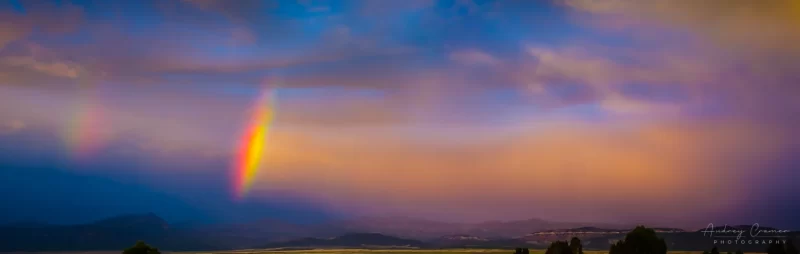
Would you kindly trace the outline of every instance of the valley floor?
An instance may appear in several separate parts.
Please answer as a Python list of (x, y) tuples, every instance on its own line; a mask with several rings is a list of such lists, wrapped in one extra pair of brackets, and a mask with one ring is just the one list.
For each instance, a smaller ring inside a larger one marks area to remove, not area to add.
[[(311, 249), (309, 250), (244, 250), (234, 251), (212, 252), (161, 252), (164, 254), (274, 254), (278, 254), (282, 253), (289, 254), (513, 254), (513, 250), (479, 249), (459, 249), (437, 250), (385, 250), (363, 249)], [(1, 254), (118, 254), (122, 251), (94, 251), (80, 252), (76, 251), (74, 252), (6, 252)], [(671, 251), (667, 254), (701, 254), (701, 251)], [(584, 251), (585, 254), (606, 254), (608, 251)], [(546, 250), (530, 250), (530, 254), (544, 254)]]
[[(176, 254), (270, 254), (274, 253), (277, 254), (281, 253), (292, 254), (377, 254), (513, 254), (514, 250), (482, 249), (459, 249), (437, 250), (382, 250), (360, 249), (313, 249), (311, 250), (248, 250), (225, 252), (204, 253), (200, 252), (184, 253), (173, 253)], [(684, 251), (672, 251), (667, 254), (701, 254), (701, 251), (694, 252)], [(607, 254), (607, 251), (584, 251), (584, 254)], [(530, 250), (530, 254), (544, 254), (546, 250)]]

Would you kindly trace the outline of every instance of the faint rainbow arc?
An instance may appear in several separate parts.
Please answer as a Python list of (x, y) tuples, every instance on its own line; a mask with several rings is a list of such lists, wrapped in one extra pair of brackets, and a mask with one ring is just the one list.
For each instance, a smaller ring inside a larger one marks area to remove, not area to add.
[(94, 154), (97, 150), (101, 148), (105, 140), (103, 128), (108, 128), (102, 122), (102, 113), (101, 109), (97, 104), (97, 100), (95, 94), (97, 92), (92, 82), (89, 81), (90, 76), (86, 73), (80, 73), (79, 80), (78, 94), (74, 102), (72, 113), (69, 117), (65, 132), (67, 145), (70, 152), (75, 159), (83, 159)]
[(235, 198), (239, 200), (244, 199), (251, 189), (263, 164), (265, 157), (265, 150), (276, 112), (276, 89), (267, 88), (262, 91), (259, 99), (257, 100), (248, 124), (244, 130), (240, 138), (233, 170), (234, 173), (233, 180)]

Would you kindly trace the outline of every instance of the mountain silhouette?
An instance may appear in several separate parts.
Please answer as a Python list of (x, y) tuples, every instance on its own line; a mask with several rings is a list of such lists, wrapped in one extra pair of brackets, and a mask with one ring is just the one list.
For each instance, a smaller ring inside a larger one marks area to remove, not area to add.
[[(0, 226), (0, 252), (43, 251), (64, 251), (121, 250), (140, 240), (166, 251), (208, 251), (259, 248), (300, 248), (323, 247), (394, 248), (513, 248), (521, 246), (544, 248), (554, 241), (562, 241), (577, 237), (581, 239), (586, 250), (608, 250), (609, 244), (625, 237), (632, 227), (602, 227), (603, 224), (588, 224), (550, 222), (538, 219), (470, 224), (449, 223), (401, 217), (366, 217), (315, 224), (295, 224), (278, 220), (268, 219), (245, 223), (217, 225), (206, 225), (196, 224), (186, 227), (172, 225), (154, 213), (117, 216), (79, 225), (53, 225), (37, 222), (14, 223)], [(672, 228), (655, 228), (657, 234), (665, 239), (670, 250), (694, 251), (711, 249), (714, 239), (702, 233), (704, 229), (689, 232)], [(736, 251), (737, 247), (747, 252), (763, 252), (763, 245), (727, 245), (719, 247), (721, 251)], [(786, 236), (800, 243), (799, 233), (791, 232)], [(727, 228), (749, 230), (751, 225), (740, 225)], [(771, 230), (775, 228), (761, 226), (761, 230)], [(564, 226), (580, 225), (576, 227), (558, 227)]]
[(55, 251), (78, 250), (114, 250), (123, 249), (140, 239), (158, 246), (163, 246), (170, 249), (215, 249), (215, 247), (198, 242), (190, 241), (193, 237), (171, 229), (166, 221), (153, 213), (134, 215), (126, 215), (109, 218), (87, 224), (75, 225), (55, 225), (37, 224), (33, 225), (13, 224), (0, 227), (0, 251)]
[(509, 249), (521, 246), (531, 246), (520, 239), (496, 238), (487, 238), (469, 235), (459, 234), (461, 235), (453, 235), (443, 236), (426, 242), (426, 247), (441, 249), (448, 248), (509, 248)]
[(289, 247), (293, 248), (302, 247), (311, 247), (320, 248), (327, 247), (331, 248), (354, 247), (423, 247), (423, 242), (416, 240), (406, 239), (375, 233), (349, 233), (341, 236), (328, 239), (312, 238), (306, 238), (283, 242), (272, 243), (261, 247), (264, 248), (285, 248)]

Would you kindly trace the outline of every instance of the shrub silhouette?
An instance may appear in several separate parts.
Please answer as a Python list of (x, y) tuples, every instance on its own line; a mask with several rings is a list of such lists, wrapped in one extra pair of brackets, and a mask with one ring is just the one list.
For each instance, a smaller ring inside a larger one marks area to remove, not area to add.
[(129, 248), (124, 250), (122, 254), (161, 254), (159, 250), (158, 249), (148, 245), (144, 242), (142, 241), (137, 241), (137, 243), (133, 246)]
[(565, 241), (556, 241), (551, 243), (551, 244), (547, 249), (545, 254), (573, 254), (569, 244)]
[(786, 243), (785, 250), (786, 254), (800, 254), (798, 251), (798, 250), (791, 240), (790, 238)]
[(515, 254), (529, 254), (529, 249), (527, 248), (516, 248), (515, 250)]
[(777, 239), (773, 239), (774, 243), (770, 244), (767, 249), (767, 254), (786, 254), (786, 251), (783, 244)]
[(767, 254), (798, 254), (798, 250), (791, 240), (791, 239), (786, 240), (785, 244), (780, 241), (782, 240), (778, 239), (773, 239), (774, 243), (770, 244), (768, 248), (767, 249)]
[(737, 254), (744, 254), (741, 250), (737, 250), (736, 253)]
[(627, 234), (625, 238), (610, 246), (609, 254), (667, 254), (667, 249), (666, 242), (661, 238), (658, 237), (653, 229), (650, 229), (643, 226), (638, 226)]
[(573, 237), (570, 241), (569, 246), (571, 250), (572, 254), (583, 254), (582, 247), (582, 245), (580, 239), (576, 237)]
[(715, 246), (714, 246), (711, 251), (711, 254), (720, 254), (717, 247)]

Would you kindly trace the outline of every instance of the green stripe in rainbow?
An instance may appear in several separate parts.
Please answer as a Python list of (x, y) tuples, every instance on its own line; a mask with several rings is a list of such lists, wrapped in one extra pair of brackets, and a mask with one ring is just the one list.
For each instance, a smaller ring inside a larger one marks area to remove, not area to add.
[(234, 172), (233, 179), (234, 192), (236, 199), (243, 199), (251, 189), (264, 160), (264, 152), (268, 136), (275, 114), (275, 91), (271, 89), (265, 89), (262, 93), (254, 109), (249, 123), (240, 139), (233, 171)]

